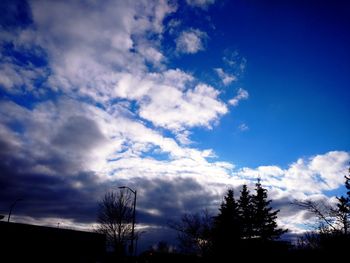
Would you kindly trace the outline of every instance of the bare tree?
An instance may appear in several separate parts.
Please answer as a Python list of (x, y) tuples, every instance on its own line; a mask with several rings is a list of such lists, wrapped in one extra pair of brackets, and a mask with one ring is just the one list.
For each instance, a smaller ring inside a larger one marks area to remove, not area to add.
[[(350, 177), (345, 176), (345, 186), (348, 191), (346, 196), (337, 197), (337, 203), (332, 205), (328, 204), (324, 201), (312, 201), (308, 200), (304, 201), (296, 201), (293, 203), (303, 208), (304, 208), (316, 216), (318, 224), (318, 228), (316, 232), (307, 233), (300, 241), (300, 245), (305, 247), (326, 249), (332, 247), (340, 247), (341, 244), (350, 242), (349, 228), (350, 224)], [(349, 173), (350, 175), (350, 168)]]
[(112, 192), (107, 192), (99, 204), (99, 208), (98, 212), (97, 219), (98, 224), (97, 231), (106, 235), (107, 241), (109, 245), (113, 248), (115, 253), (119, 255), (124, 255), (125, 253), (127, 243), (131, 240), (133, 212), (132, 207), (132, 198), (128, 192), (122, 191), (118, 193)]
[[(294, 204), (306, 209), (317, 217), (319, 225), (319, 232), (335, 232), (347, 235), (350, 223), (350, 178), (345, 175), (345, 187), (349, 190), (346, 196), (337, 197), (337, 203), (334, 205), (327, 204), (325, 201), (313, 201), (309, 200), (299, 201), (295, 201)], [(349, 171), (350, 174), (350, 168)]]
[(202, 255), (207, 253), (210, 248), (211, 244), (211, 240), (210, 240), (213, 221), (212, 223), (212, 217), (207, 210), (204, 210), (199, 213), (191, 214), (185, 214), (182, 216), (180, 221), (172, 222), (169, 223), (169, 227), (177, 231), (178, 233), (178, 240), (180, 244), (180, 249), (184, 252), (190, 254), (197, 254)]
[(302, 208), (303, 208), (313, 214), (317, 219), (317, 229), (321, 232), (337, 231), (337, 226), (339, 223), (334, 216), (334, 211), (336, 210), (332, 206), (321, 200), (319, 201), (304, 200), (302, 201), (297, 200), (292, 203), (294, 204)]

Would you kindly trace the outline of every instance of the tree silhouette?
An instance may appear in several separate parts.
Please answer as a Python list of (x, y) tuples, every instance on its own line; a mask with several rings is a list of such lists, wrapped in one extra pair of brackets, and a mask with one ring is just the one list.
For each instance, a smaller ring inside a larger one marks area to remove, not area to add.
[(341, 197), (337, 198), (338, 202), (337, 204), (337, 208), (335, 212), (336, 216), (336, 220), (340, 225), (340, 231), (341, 231), (346, 235), (348, 234), (349, 222), (349, 217), (350, 209), (349, 202), (349, 198), (342, 196)]
[(350, 166), (348, 169), (348, 176), (345, 176), (345, 186), (347, 190), (347, 196), (350, 200)]
[(267, 200), (267, 190), (263, 188), (259, 179), (255, 189), (257, 194), (251, 195), (246, 185), (243, 185), (239, 199), (236, 201), (234, 197), (234, 189), (229, 189), (224, 197), (219, 209), (219, 213), (211, 219), (207, 214), (184, 214), (180, 222), (173, 223), (169, 226), (179, 232), (178, 238), (181, 245), (182, 251), (203, 256), (208, 256), (208, 259), (221, 260), (235, 256), (237, 257), (242, 256), (251, 251), (262, 252), (252, 256), (259, 256), (286, 251), (287, 247), (283, 242), (275, 242), (275, 240), (288, 230), (278, 228), (276, 220), (279, 210), (272, 210), (271, 205), (271, 200)]
[(247, 187), (247, 185), (243, 185), (238, 203), (239, 214), (241, 223), (241, 234), (243, 239), (248, 239), (252, 237), (253, 235), (253, 220), (254, 216), (253, 211), (254, 213), (252, 202), (252, 197)]
[(342, 234), (347, 235), (349, 234), (350, 218), (350, 167), (349, 169), (349, 176), (345, 176), (345, 186), (347, 190), (346, 196), (344, 195), (337, 198), (337, 204), (332, 206), (322, 201), (313, 201), (309, 200), (303, 201), (295, 201), (295, 204), (306, 209), (317, 217), (318, 223), (318, 230), (319, 234)]
[(348, 169), (349, 175), (349, 176), (344, 176), (345, 178), (345, 186), (348, 191), (347, 190), (346, 196), (342, 195), (344, 196), (337, 197), (338, 202), (337, 203), (335, 211), (333, 211), (335, 219), (335, 221), (338, 225), (338, 229), (340, 228), (341, 233), (345, 235), (348, 235), (349, 225), (350, 227), (350, 168)]
[(212, 216), (210, 216), (207, 210), (204, 210), (199, 213), (191, 214), (184, 214), (179, 222), (170, 222), (169, 227), (179, 232), (177, 238), (179, 242), (181, 251), (187, 254), (203, 255), (207, 254), (210, 249), (211, 245)]
[(338, 231), (334, 220), (334, 211), (333, 213), (334, 208), (322, 200), (318, 201), (307, 200), (303, 200), (301, 201), (298, 200), (293, 203), (307, 210), (314, 215), (317, 219), (317, 225), (316, 227), (320, 233), (323, 232), (327, 232)]
[(252, 196), (253, 212), (253, 236), (262, 240), (274, 240), (280, 237), (284, 233), (288, 231), (278, 228), (276, 220), (279, 210), (273, 211), (270, 205), (272, 201), (267, 199), (267, 190), (261, 186), (260, 179), (257, 181), (255, 191), (257, 192)]
[(97, 216), (98, 226), (97, 231), (106, 235), (107, 241), (117, 255), (124, 255), (127, 242), (131, 239), (132, 225), (132, 217), (133, 219), (132, 209), (130, 204), (132, 203), (130, 194), (129, 194), (122, 191), (117, 194), (113, 192), (107, 192), (99, 204), (99, 208)]
[[(339, 207), (340, 210), (341, 208), (343, 212), (346, 213), (346, 218), (342, 219), (344, 220), (344, 230), (345, 234), (348, 234), (348, 232), (350, 224), (350, 166), (348, 169), (348, 176), (345, 176), (345, 186), (347, 190), (347, 195), (348, 196), (344, 197), (345, 201), (345, 209)], [(342, 202), (344, 202), (343, 200)], [(340, 206), (342, 206), (341, 204)]]
[(213, 235), (213, 246), (214, 252), (220, 254), (224, 254), (231, 253), (232, 249), (236, 246), (239, 241), (241, 237), (241, 222), (238, 205), (234, 198), (234, 193), (233, 189), (229, 189), (221, 205), (219, 210), (219, 214), (214, 218)]

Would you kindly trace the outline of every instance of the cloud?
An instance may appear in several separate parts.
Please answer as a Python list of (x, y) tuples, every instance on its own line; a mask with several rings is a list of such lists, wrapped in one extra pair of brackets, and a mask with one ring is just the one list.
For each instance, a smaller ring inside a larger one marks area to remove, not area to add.
[(139, 108), (139, 116), (150, 121), (157, 126), (166, 128), (176, 132), (186, 128), (198, 126), (211, 127), (213, 123), (219, 119), (219, 117), (227, 113), (227, 108), (225, 104), (218, 99), (219, 92), (211, 86), (202, 83), (197, 84), (193, 83), (194, 78), (190, 75), (178, 69), (174, 70), (168, 70), (161, 73), (154, 73), (148, 74), (139, 79), (130, 74), (123, 74), (116, 86), (115, 94), (119, 97), (137, 101)]
[(85, 117), (81, 116), (74, 116), (69, 118), (57, 132), (53, 139), (53, 144), (63, 148), (64, 149), (83, 149), (87, 151), (93, 149), (97, 145), (106, 141), (105, 137), (101, 132), (94, 121)]
[[(88, 4), (80, 2), (76, 2), (68, 4), (64, 2), (44, 2), (32, 1), (30, 5), (32, 15), (33, 25), (22, 30), (16, 31), (8, 39), (21, 53), (39, 46), (47, 54), (49, 73), (47, 82), (49, 89), (86, 97), (104, 103), (113, 97), (113, 86), (118, 80), (118, 75), (114, 73), (122, 70), (137, 73), (147, 71), (146, 63), (152, 62), (156, 67), (161, 67), (164, 57), (160, 49), (160, 38), (163, 31), (163, 19), (170, 13), (176, 11), (175, 7), (164, 1), (155, 2), (141, 1), (106, 1), (102, 6), (92, 2)], [(150, 31), (153, 35), (152, 39), (148, 37)], [(2, 80), (8, 86), (12, 84)]]
[(284, 193), (288, 193), (295, 198), (303, 198), (314, 195), (319, 195), (326, 191), (334, 190), (340, 187), (344, 182), (344, 176), (348, 162), (350, 158), (350, 154), (342, 151), (332, 151), (325, 154), (313, 156), (306, 159), (301, 158), (289, 165), (288, 169), (283, 169), (277, 166), (261, 166), (255, 169), (247, 168), (243, 168), (237, 172), (237, 176), (251, 180), (254, 178), (260, 177), (265, 184), (272, 188), (281, 189)]
[(62, 100), (55, 104), (51, 102), (45, 102), (37, 105), (33, 110), (29, 110), (12, 102), (1, 102), (0, 107), (0, 115), (2, 119), (2, 125), (8, 127), (12, 127), (11, 132), (16, 135), (17, 141), (20, 153), (18, 156), (24, 155), (27, 160), (32, 162), (31, 171), (44, 171), (50, 174), (73, 174), (79, 171), (87, 171), (94, 170), (105, 157), (104, 152), (109, 152), (112, 146), (118, 149), (118, 143), (114, 144), (106, 139), (89, 115), (93, 111), (84, 105), (71, 101)]
[(10, 154), (18, 154), (20, 151), (20, 138), (15, 134), (6, 126), (4, 124), (0, 124), (0, 157), (4, 157)]
[(192, 142), (189, 138), (191, 134), (191, 132), (187, 130), (183, 130), (185, 131), (179, 132), (176, 134), (176, 138), (181, 144), (186, 145), (191, 144)]
[[(40, 103), (30, 110), (12, 102), (0, 102), (1, 132), (7, 139), (2, 144), (6, 146), (2, 148), (6, 155), (22, 156), (33, 166), (28, 171), (45, 171), (51, 175), (64, 176), (74, 175), (80, 171), (89, 171), (98, 172), (101, 179), (107, 180), (117, 173), (119, 178), (124, 176), (128, 178), (140, 176), (147, 170), (148, 176), (160, 174), (176, 175), (180, 172), (186, 174), (197, 173), (201, 171), (214, 172), (220, 174), (225, 178), (229, 164), (209, 162), (205, 159), (213, 156), (212, 151), (181, 147), (174, 139), (166, 137), (144, 125), (140, 122), (121, 115), (114, 116), (117, 110), (108, 113), (97, 107), (67, 99), (61, 99), (57, 103), (47, 102)], [(156, 157), (159, 153), (164, 154), (167, 159), (157, 160)], [(144, 158), (143, 154), (149, 154), (148, 158)]]
[(207, 34), (204, 32), (197, 29), (189, 29), (189, 30), (181, 32), (181, 33), (177, 39), (175, 40), (176, 44), (176, 50), (178, 53), (193, 54), (204, 49), (204, 45), (203, 43), (206, 38), (207, 38)]
[[(212, 87), (204, 84), (197, 84), (194, 88), (182, 93), (170, 87), (163, 86), (162, 91), (152, 94), (151, 92), (151, 103), (146, 102), (141, 104), (140, 111), (140, 116), (151, 121), (158, 126), (165, 127), (172, 130), (180, 130), (184, 127), (204, 126), (210, 128), (212, 122), (218, 120), (219, 116), (227, 113), (227, 106), (217, 99), (219, 92)], [(154, 103), (153, 99), (154, 99), (159, 103)]]
[(151, 46), (148, 46), (147, 44), (145, 45), (140, 45), (138, 48), (139, 53), (144, 57), (145, 61), (153, 63), (156, 66), (160, 67), (163, 65), (161, 64), (165, 59), (165, 58), (163, 54), (158, 50)]
[[(199, 205), (215, 203), (217, 198), (210, 198), (222, 193), (219, 184), (225, 184), (229, 177), (228, 173), (232, 167), (229, 163), (209, 162), (206, 158), (212, 158), (213, 154), (210, 150), (199, 150), (179, 146), (174, 139), (164, 137), (159, 133), (146, 127), (142, 123), (121, 114), (118, 110), (107, 112), (95, 106), (69, 99), (61, 99), (54, 103), (50, 101), (39, 103), (31, 110), (12, 102), (0, 101), (0, 132), (1, 158), (0, 165), (2, 172), (0, 183), (2, 189), (1, 194), (0, 210), (7, 210), (8, 203), (20, 196), (25, 199), (16, 211), (17, 220), (25, 219), (27, 222), (46, 223), (56, 224), (58, 219), (67, 226), (81, 225), (90, 228), (94, 222), (98, 201), (106, 191), (115, 189), (119, 185), (129, 185), (138, 189), (140, 198), (138, 203), (140, 223), (153, 226), (166, 225), (167, 220), (176, 218), (180, 210), (186, 211)], [(210, 189), (205, 188), (209, 182), (215, 182), (216, 186)], [(197, 195), (202, 195), (201, 201), (195, 201)], [(157, 154), (162, 154), (166, 157), (157, 159)], [(179, 187), (188, 194), (180, 194)], [(192, 189), (197, 189), (194, 197)], [(159, 197), (163, 200), (160, 206)]]
[[(7, 93), (19, 95), (21, 94), (32, 93), (36, 96), (40, 96), (42, 93), (42, 88), (37, 84), (48, 77), (48, 70), (45, 64), (45, 54), (38, 48), (34, 47), (30, 50), (26, 48), (15, 47), (14, 42), (18, 35), (16, 31), (12, 34), (5, 32), (0, 32), (6, 35), (4, 38), (0, 38), (0, 49), (1, 53), (0, 58), (0, 88), (4, 89)], [(14, 54), (22, 53), (18, 59)]]
[[(231, 163), (212, 160), (216, 156), (211, 149), (199, 150), (178, 145), (175, 140), (146, 127), (143, 123), (129, 118), (127, 112), (117, 108), (107, 113), (98, 107), (68, 99), (61, 99), (55, 103), (51, 102), (44, 102), (37, 105), (32, 109), (28, 109), (12, 102), (0, 102), (0, 145), (5, 146), (0, 148), (0, 164), (2, 172), (0, 179), (1, 190), (0, 208), (7, 209), (6, 200), (14, 200), (19, 196), (25, 196), (25, 201), (16, 209), (17, 220), (24, 219), (47, 224), (57, 224), (57, 219), (70, 226), (91, 227), (94, 222), (98, 201), (106, 191), (113, 189), (120, 185), (128, 185), (138, 190), (138, 223), (149, 229), (161, 227), (158, 231), (168, 231), (165, 227), (168, 219), (177, 219), (181, 213), (197, 211), (206, 207), (215, 214), (219, 206), (222, 196), (228, 187), (233, 187), (239, 192), (238, 187), (246, 182), (252, 190), (257, 177), (261, 178), (264, 185), (270, 189), (269, 196), (276, 207), (281, 209), (280, 223), (296, 232), (301, 231), (299, 224), (305, 221), (305, 216), (302, 211), (290, 207), (290, 200), (297, 198), (315, 198), (323, 195), (324, 191), (335, 189), (343, 184), (343, 177), (350, 159), (349, 153), (336, 151), (297, 160), (284, 169), (278, 166), (262, 166), (255, 168), (235, 168)], [(147, 239), (154, 240), (150, 236), (153, 232), (147, 234)]]
[(306, 158), (300, 158), (296, 161), (288, 165), (286, 169), (276, 166), (271, 165), (254, 168), (244, 167), (232, 173), (249, 185), (251, 190), (253, 190), (252, 184), (257, 178), (261, 178), (262, 184), (269, 189), (269, 198), (273, 200), (272, 205), (277, 209), (281, 210), (278, 219), (278, 223), (282, 226), (289, 229), (293, 233), (301, 233), (313, 226), (316, 226), (316, 218), (311, 214), (297, 206), (292, 204), (296, 200), (322, 200), (327, 203), (332, 203), (335, 197), (327, 196), (326, 192), (338, 189), (344, 184), (344, 176), (347, 170), (350, 157), (349, 152), (337, 151), (332, 151), (326, 153), (313, 156)]
[(174, 18), (170, 20), (167, 25), (167, 28), (170, 34), (172, 34), (176, 33), (177, 29), (179, 28), (182, 23), (182, 21), (178, 19), (174, 19)]
[[(51, 92), (62, 93), (77, 99), (87, 99), (103, 105), (107, 108), (119, 99), (125, 99), (137, 106), (136, 114), (140, 118), (151, 122), (156, 126), (172, 130), (174, 132), (197, 126), (211, 127), (220, 117), (228, 112), (226, 106), (218, 97), (219, 93), (214, 87), (198, 82), (193, 76), (178, 69), (167, 69), (164, 63), (166, 58), (161, 50), (161, 39), (164, 28), (162, 22), (165, 17), (177, 9), (164, 1), (148, 3), (144, 2), (138, 3), (131, 1), (113, 2), (97, 7), (94, 3), (86, 4), (76, 2), (72, 5), (63, 2), (43, 3), (34, 1), (31, 5), (34, 27), (29, 27), (18, 32), (7, 41), (16, 46), (18, 52), (25, 53), (35, 47), (48, 59), (41, 68), (31, 65), (28, 69), (13, 62), (0, 65), (4, 73), (0, 81), (7, 90), (11, 90), (15, 85), (19, 89), (25, 87), (26, 92), (37, 93), (39, 97)], [(183, 33), (179, 39), (185, 40), (184, 51), (195, 52), (203, 47), (202, 42), (206, 34), (198, 30), (192, 29)], [(149, 63), (158, 69), (155, 73), (148, 68)], [(42, 83), (40, 90), (37, 86), (37, 82)], [(151, 31), (153, 36), (149, 37)]]
[(239, 125), (238, 128), (240, 131), (245, 132), (243, 131), (248, 131), (249, 129), (248, 125), (244, 123), (243, 123)]
[(214, 4), (215, 2), (215, 0), (186, 0), (186, 3), (191, 6), (196, 7), (202, 8), (203, 9), (207, 9), (209, 5)]
[(223, 72), (225, 71), (221, 68), (214, 68), (214, 70), (218, 75), (221, 80), (225, 86), (229, 85), (234, 81), (238, 79), (233, 75)]
[[(49, 101), (37, 104), (32, 110), (11, 102), (0, 102), (1, 137), (0, 166), (2, 173), (0, 178), (1, 194), (0, 210), (5, 212), (10, 202), (20, 196), (24, 199), (17, 208), (13, 220), (56, 226), (57, 222), (61, 222), (62, 227), (84, 227), (90, 230), (96, 219), (97, 203), (106, 191), (113, 190), (119, 185), (127, 185), (138, 189), (138, 222), (142, 225), (148, 225), (147, 229), (154, 227), (166, 226), (167, 220), (176, 219), (181, 211), (189, 211), (203, 205), (215, 208), (223, 187), (229, 179), (229, 172), (232, 167), (229, 163), (210, 162), (206, 159), (213, 157), (212, 151), (181, 147), (173, 139), (164, 137), (159, 133), (146, 127), (142, 123), (122, 115), (115, 115), (119, 109), (108, 113), (97, 107), (67, 99), (61, 99), (55, 103)], [(162, 154), (167, 157), (157, 159), (157, 153)], [(212, 188), (206, 188), (209, 182), (215, 183)]]
[(238, 106), (238, 105), (241, 100), (245, 100), (249, 98), (249, 94), (248, 91), (245, 90), (241, 88), (239, 88), (238, 92), (237, 90), (237, 94), (234, 98), (230, 99), (228, 103), (233, 106)]

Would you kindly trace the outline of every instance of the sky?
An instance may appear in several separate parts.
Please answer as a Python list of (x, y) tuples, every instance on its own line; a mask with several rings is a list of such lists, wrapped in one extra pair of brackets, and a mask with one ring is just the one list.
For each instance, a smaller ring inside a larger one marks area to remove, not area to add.
[(96, 221), (97, 204), (104, 194), (125, 185), (138, 191), (137, 218), (138, 228), (145, 231), (140, 241), (148, 244), (172, 237), (167, 228), (167, 221), (179, 219), (183, 213), (207, 209), (215, 214), (225, 192), (231, 187), (238, 196), (241, 184), (247, 184), (253, 190), (258, 177), (269, 191), (274, 207), (280, 209), (278, 225), (289, 228), (290, 233), (301, 233), (312, 219), (309, 214), (290, 204), (295, 199), (323, 200), (333, 203), (344, 191), (343, 185), (350, 159), (349, 85), (350, 81), (350, 4), (345, 1), (210, 0), (158, 1), (145, 0), (135, 1), (5, 1), (0, 2), (0, 184), (0, 214), (7, 215), (11, 204), (19, 198), (12, 216), (13, 221), (73, 228), (92, 229)]

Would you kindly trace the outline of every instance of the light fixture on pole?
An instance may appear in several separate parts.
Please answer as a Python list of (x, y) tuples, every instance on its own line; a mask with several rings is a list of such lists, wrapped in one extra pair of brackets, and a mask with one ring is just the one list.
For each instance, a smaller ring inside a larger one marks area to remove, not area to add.
[(132, 234), (130, 250), (132, 257), (134, 254), (134, 246), (135, 234), (134, 230), (135, 226), (136, 210), (136, 205), (137, 191), (130, 188), (131, 187), (126, 186), (117, 187), (120, 189), (127, 189), (133, 193), (134, 194), (133, 211), (132, 231)]

